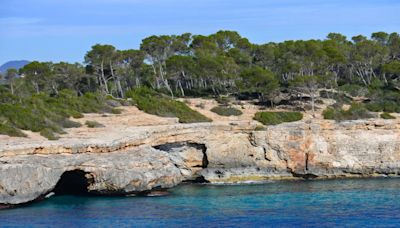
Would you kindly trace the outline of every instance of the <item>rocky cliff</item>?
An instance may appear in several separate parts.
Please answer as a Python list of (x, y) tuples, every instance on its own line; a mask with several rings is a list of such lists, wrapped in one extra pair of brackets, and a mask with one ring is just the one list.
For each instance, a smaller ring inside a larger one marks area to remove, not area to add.
[(363, 177), (368, 176), (400, 176), (400, 122), (393, 120), (372, 120), (337, 122), (320, 120), (289, 123), (269, 127), (261, 131), (255, 131), (255, 125), (247, 122), (221, 123), (182, 124), (136, 127), (127, 127), (116, 134), (109, 133), (86, 139), (75, 139), (67, 138), (56, 141), (11, 144), (2, 143), (0, 149), (0, 204), (5, 205), (21, 204), (45, 197), (53, 192), (57, 194), (68, 181), (78, 188), (77, 179), (84, 180), (83, 187), (88, 192), (98, 194), (138, 194), (155, 189), (169, 188), (185, 181), (202, 181), (216, 183), (258, 181), (273, 179), (319, 178)]

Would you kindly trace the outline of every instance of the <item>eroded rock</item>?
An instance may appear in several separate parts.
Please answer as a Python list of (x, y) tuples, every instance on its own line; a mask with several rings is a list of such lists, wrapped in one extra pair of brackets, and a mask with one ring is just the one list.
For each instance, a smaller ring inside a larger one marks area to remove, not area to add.
[(202, 169), (207, 168), (208, 164), (208, 159), (206, 151), (207, 149), (204, 144), (200, 144), (185, 142), (179, 143), (173, 143), (163, 144), (155, 147), (156, 149), (161, 150), (167, 152), (169, 156), (172, 161), (180, 170), (182, 175), (186, 181), (193, 181), (201, 177), (199, 173)]
[(45, 195), (53, 190), (63, 174), (69, 171), (79, 170), (90, 176), (90, 180), (87, 187), (88, 192), (94, 192), (97, 194), (130, 194), (150, 190), (156, 188), (170, 188), (180, 183), (183, 179), (179, 169), (173, 164), (168, 156), (165, 152), (156, 150), (148, 146), (144, 146), (133, 150), (98, 154), (88, 153), (72, 155), (68, 154), (62, 155), (24, 155), (0, 158), (0, 163), (4, 163), (0, 166), (0, 202), (3, 204), (16, 204), (28, 202)]
[(184, 181), (192, 181), (198, 179), (214, 183), (231, 183), (277, 179), (388, 176), (400, 176), (400, 123), (396, 120), (376, 120), (372, 119), (337, 123), (333, 121), (313, 121), (288, 123), (267, 127), (262, 131), (254, 131), (255, 125), (239, 122), (234, 125), (227, 123), (212, 124), (208, 123), (128, 128), (116, 134), (110, 134), (105, 138), (93, 138), (89, 140), (66, 139), (38, 144), (30, 144), (8, 145), (0, 149), (0, 204), (7, 205), (25, 203), (46, 196), (54, 190), (62, 175), (68, 172), (82, 172), (87, 181), (86, 189), (89, 193), (104, 194), (121, 194), (134, 195), (159, 189), (170, 188)]

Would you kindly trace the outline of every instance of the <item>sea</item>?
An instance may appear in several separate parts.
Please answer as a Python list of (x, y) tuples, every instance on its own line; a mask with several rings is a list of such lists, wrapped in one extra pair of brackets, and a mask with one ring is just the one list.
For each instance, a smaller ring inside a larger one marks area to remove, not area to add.
[(61, 195), (12, 209), (0, 210), (0, 227), (140, 227), (400, 227), (400, 179), (392, 178), (375, 179), (318, 180), (298, 181), (282, 181), (261, 183), (230, 185), (192, 184), (184, 184), (168, 190), (169, 194), (164, 196), (107, 197), (103, 196)]

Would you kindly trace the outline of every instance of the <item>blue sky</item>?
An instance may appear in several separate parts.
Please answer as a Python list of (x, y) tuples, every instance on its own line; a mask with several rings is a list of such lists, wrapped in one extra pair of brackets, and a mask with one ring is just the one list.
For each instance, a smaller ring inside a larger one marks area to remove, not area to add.
[(147, 36), (155, 34), (179, 34), (185, 32), (190, 32), (194, 34), (210, 34), (222, 29), (227, 30), (235, 30), (255, 43), (264, 43), (270, 41), (280, 41), (292, 39), (323, 39), (330, 32), (341, 32), (349, 37), (359, 34), (369, 35), (374, 31), (400, 32), (400, 0), (197, 0), (193, 1), (185, 0), (0, 0), (0, 64), (10, 60), (25, 60), (82, 62), (84, 55), (94, 43), (112, 44), (120, 49), (139, 48), (141, 40)]

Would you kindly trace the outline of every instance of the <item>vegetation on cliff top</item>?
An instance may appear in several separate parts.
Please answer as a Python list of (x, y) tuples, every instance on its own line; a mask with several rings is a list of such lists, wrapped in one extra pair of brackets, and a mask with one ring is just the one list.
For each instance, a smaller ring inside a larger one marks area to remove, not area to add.
[(210, 122), (211, 120), (198, 112), (188, 107), (185, 103), (168, 98), (148, 88), (144, 87), (142, 88), (134, 89), (126, 93), (127, 97), (132, 99), (137, 107), (147, 113), (156, 115), (164, 117), (177, 117), (180, 123), (206, 122)]
[(68, 117), (81, 118), (83, 113), (96, 112), (111, 112), (113, 109), (106, 103), (106, 99), (104, 95), (91, 93), (87, 93), (81, 96), (77, 96), (74, 91), (62, 90), (57, 95), (51, 96), (43, 93), (35, 94), (29, 97), (23, 99), (3, 92), (0, 101), (0, 134), (5, 134), (13, 136), (25, 136), (19, 129), (26, 130), (30, 130), (34, 132), (40, 132), (41, 135), (49, 139), (57, 139), (59, 134), (64, 134), (63, 128), (72, 128), (82, 126), (77, 122), (71, 121)]
[[(344, 120), (348, 120), (363, 119), (376, 117), (378, 116), (371, 112), (387, 112), (387, 114), (383, 114), (382, 118), (388, 117), (389, 113), (400, 112), (400, 94), (396, 88), (384, 86), (384, 83), (378, 80), (374, 80), (372, 84), (366, 88), (359, 85), (353, 85), (347, 84), (340, 87), (339, 89), (360, 100), (358, 103), (354, 102), (351, 103), (351, 99), (338, 98), (337, 103), (323, 111), (323, 115), (325, 119), (334, 119), (339, 121)], [(341, 107), (345, 104), (350, 105), (350, 108), (345, 110)]]
[[(369, 38), (361, 35), (349, 39), (340, 33), (330, 33), (324, 40), (292, 40), (276, 43), (254, 44), (234, 31), (219, 31), (208, 36), (188, 34), (151, 36), (142, 40), (139, 50), (118, 50), (112, 45), (96, 44), (85, 54), (85, 65), (62, 62), (58, 63), (33, 61), (19, 70), (9, 69), (0, 79), (0, 109), (0, 133), (21, 136), (25, 135), (18, 128), (40, 132), (50, 138), (63, 133), (63, 128), (79, 126), (68, 120), (68, 116), (81, 117), (81, 113), (105, 111), (119, 113), (118, 109), (113, 110), (104, 103), (106, 97), (122, 98), (131, 97), (138, 107), (148, 113), (169, 117), (178, 117), (180, 122), (185, 123), (210, 121), (209, 119), (191, 109), (183, 103), (169, 98), (193, 96), (221, 97), (221, 95), (234, 96), (243, 99), (258, 99), (260, 105), (294, 105), (293, 100), (306, 98), (314, 112), (319, 90), (336, 91), (339, 102), (351, 103), (354, 97), (361, 101), (361, 106), (343, 110), (337, 107), (330, 107), (323, 113), (326, 118), (339, 120), (370, 117), (368, 112), (400, 112), (400, 35), (396, 33), (375, 32)], [(278, 123), (286, 117), (270, 117), (274, 120), (265, 122)], [(291, 98), (282, 101), (285, 96)]]
[(286, 122), (292, 122), (301, 120), (303, 118), (303, 114), (299, 112), (257, 112), (255, 115), (254, 119), (264, 124), (265, 125), (275, 125), (280, 124)]
[(85, 124), (87, 127), (92, 128), (99, 128), (104, 127), (104, 125), (96, 121), (86, 121)]
[(352, 120), (361, 119), (372, 118), (374, 117), (363, 104), (356, 103), (352, 103), (350, 107), (346, 110), (340, 107), (341, 108), (335, 107), (329, 107), (325, 110), (323, 111), (323, 115), (324, 119), (330, 119), (339, 121), (346, 120)]
[[(142, 40), (139, 50), (118, 50), (112, 45), (95, 44), (85, 55), (85, 66), (79, 64), (43, 62), (31, 62), (18, 71), (11, 70), (2, 76), (12, 94), (19, 96), (28, 92), (57, 94), (59, 90), (67, 88), (75, 91), (79, 95), (89, 92), (100, 91), (115, 97), (124, 98), (126, 92), (133, 88), (146, 86), (174, 97), (199, 96), (246, 93), (273, 104), (280, 91), (289, 88), (297, 92), (314, 94), (318, 88), (337, 88), (346, 85), (359, 88), (357, 90), (349, 89), (344, 86), (343, 90), (360, 96), (370, 87), (380, 84), (387, 89), (398, 93), (400, 72), (400, 35), (396, 33), (374, 32), (370, 38), (361, 35), (348, 38), (340, 33), (329, 33), (325, 40), (292, 40), (276, 43), (254, 44), (234, 31), (219, 31), (208, 36), (190, 34), (150, 36)], [(21, 81), (20, 74), (25, 77)]]
[(225, 116), (239, 116), (243, 114), (242, 111), (233, 107), (219, 106), (215, 106), (217, 107), (213, 107), (210, 111), (211, 111), (218, 114), (218, 115)]
[(395, 119), (397, 118), (389, 113), (383, 112), (385, 113), (380, 114), (380, 117), (384, 119)]

